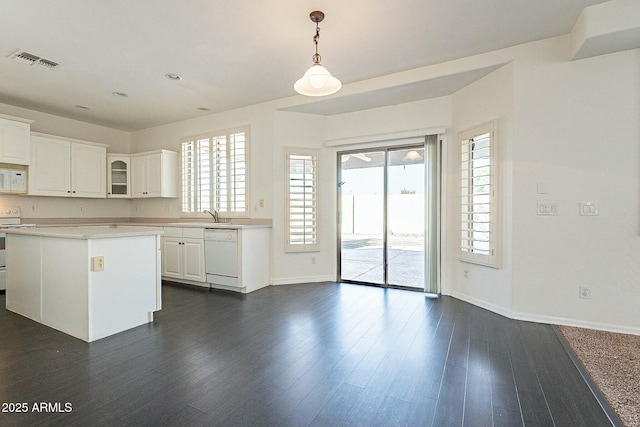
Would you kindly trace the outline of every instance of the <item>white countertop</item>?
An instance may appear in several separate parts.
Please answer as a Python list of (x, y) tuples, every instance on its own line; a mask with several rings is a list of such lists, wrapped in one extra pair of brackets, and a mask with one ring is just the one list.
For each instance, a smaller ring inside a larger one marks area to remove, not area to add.
[[(210, 229), (239, 229), (262, 228), (271, 228), (271, 225), (257, 224), (242, 224), (222, 223), (204, 222), (200, 223), (194, 222), (179, 222), (175, 223), (163, 223), (162, 226), (171, 227), (201, 228)], [(135, 225), (143, 225), (139, 223)]]
[(91, 226), (51, 227), (14, 229), (6, 230), (6, 234), (15, 234), (37, 236), (74, 239), (80, 239), (84, 240), (93, 239), (124, 238), (131, 237), (153, 235), (159, 235), (164, 233), (162, 227), (156, 226), (133, 227), (119, 228), (114, 226), (104, 225), (95, 225)]
[(37, 225), (38, 229), (49, 228), (68, 228), (73, 227), (77, 228), (82, 227), (86, 228), (105, 227), (125, 227), (129, 229), (138, 227), (142, 229), (150, 227), (154, 228), (173, 227), (194, 228), (217, 229), (241, 229), (264, 228), (272, 228), (272, 224), (242, 224), (224, 223), (202, 222), (118, 222), (81, 223), (71, 223), (47, 224)]

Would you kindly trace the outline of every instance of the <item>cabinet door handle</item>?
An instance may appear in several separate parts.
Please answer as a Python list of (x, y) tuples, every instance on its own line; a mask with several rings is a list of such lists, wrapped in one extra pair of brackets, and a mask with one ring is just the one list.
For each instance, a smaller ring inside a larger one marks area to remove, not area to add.
[(68, 190), (67, 193), (71, 193), (71, 190)]

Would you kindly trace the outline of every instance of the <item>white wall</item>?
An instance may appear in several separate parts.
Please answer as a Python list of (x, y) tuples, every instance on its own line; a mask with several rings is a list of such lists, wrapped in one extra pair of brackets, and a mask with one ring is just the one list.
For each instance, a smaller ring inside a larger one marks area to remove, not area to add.
[(107, 152), (116, 153), (130, 153), (130, 133), (110, 128), (37, 111), (13, 106), (6, 104), (0, 104), (0, 113), (27, 119), (34, 120), (31, 126), (31, 131), (101, 143), (108, 144)]
[[(23, 218), (89, 218), (130, 217), (130, 202), (126, 200), (102, 199), (87, 199), (6, 195), (0, 194), (0, 206), (20, 206)], [(32, 120), (31, 129), (33, 131), (83, 140), (108, 144), (107, 152), (118, 153), (129, 153), (130, 147), (130, 133), (36, 111), (12, 106), (5, 104), (0, 104), (0, 113)], [(31, 207), (35, 205), (35, 211), (32, 211)]]
[[(503, 181), (503, 266), (499, 270), (456, 261), (456, 242), (450, 239), (447, 268), (451, 294), (503, 314), (520, 319), (581, 326), (640, 334), (640, 323), (635, 302), (640, 300), (639, 188), (640, 154), (640, 50), (631, 50), (572, 62), (568, 60), (570, 37), (563, 36), (516, 47), (512, 63), (452, 95), (454, 132), (495, 118), (499, 118)], [(457, 192), (457, 137), (449, 141), (450, 153), (448, 167), (449, 201), (455, 200)], [(599, 202), (600, 216), (591, 217), (578, 215), (580, 201)], [(558, 203), (559, 216), (537, 216), (537, 203)], [(449, 236), (457, 236), (456, 204), (448, 203)], [(591, 287), (591, 299), (579, 299), (579, 285)], [(537, 182), (547, 183), (548, 194), (537, 194)]]
[[(448, 142), (447, 207), (447, 235), (454, 239), (449, 241), (446, 267), (449, 280), (443, 287), (443, 293), (447, 293), (501, 313), (508, 313), (511, 308), (512, 290), (512, 202), (512, 164), (513, 122), (512, 113), (514, 100), (513, 77), (513, 64), (508, 64), (480, 80), (473, 83), (453, 95), (453, 128)], [(489, 121), (498, 118), (498, 147), (502, 168), (502, 214), (501, 225), (502, 245), (501, 268), (497, 269), (458, 261), (458, 244), (457, 240), (459, 223), (458, 212), (458, 132)]]
[[(372, 136), (372, 140), (375, 140), (375, 135), (382, 135), (401, 131), (425, 128), (446, 127), (451, 125), (451, 96), (442, 97), (419, 101), (331, 116), (327, 117), (327, 140)], [(339, 147), (338, 151), (368, 146), (366, 144), (354, 146)]]
[[(516, 107), (513, 166), (514, 234), (513, 248), (514, 260), (513, 310), (518, 316), (546, 321), (640, 333), (640, 320), (637, 309), (640, 298), (640, 241), (638, 223), (640, 205), (638, 184), (640, 167), (640, 50), (634, 50), (570, 62), (566, 61), (568, 39), (560, 38), (537, 44), (534, 53), (516, 62), (515, 73)], [(539, 201), (559, 203), (559, 215), (554, 217), (536, 216), (536, 205)], [(580, 201), (599, 202), (600, 215), (593, 217), (578, 215)], [(592, 299), (579, 299), (578, 285), (590, 286)], [(536, 182), (547, 182), (549, 194), (536, 194)]]
[[(273, 171), (272, 183), (274, 196), (273, 203), (272, 264), (271, 275), (273, 284), (284, 284), (331, 280), (335, 280), (335, 213), (331, 190), (335, 183), (335, 177), (331, 172), (334, 159), (324, 147), (326, 127), (326, 117), (299, 113), (276, 111), (274, 117), (273, 151), (272, 155)], [(319, 251), (311, 253), (285, 253), (285, 190), (286, 186), (285, 161), (285, 147), (321, 148), (318, 170), (318, 235)]]
[[(131, 140), (132, 153), (136, 153), (156, 150), (161, 148), (180, 152), (180, 138), (209, 132), (250, 125), (251, 129), (251, 155), (250, 182), (251, 218), (272, 218), (272, 211), (273, 189), (272, 183), (273, 167), (271, 160), (272, 156), (273, 126), (273, 108), (268, 104), (260, 104), (250, 107), (201, 117), (156, 127), (132, 133)], [(171, 199), (132, 199), (131, 213), (133, 217), (180, 217), (181, 207), (179, 198)], [(262, 199), (266, 202), (262, 209), (257, 202)], [(202, 214), (203, 219), (209, 219), (208, 214)]]

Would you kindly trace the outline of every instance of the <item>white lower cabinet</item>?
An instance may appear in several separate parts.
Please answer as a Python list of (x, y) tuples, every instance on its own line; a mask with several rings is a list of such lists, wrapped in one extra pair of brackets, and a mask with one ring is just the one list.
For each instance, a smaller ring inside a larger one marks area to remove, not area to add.
[(187, 227), (183, 228), (179, 227), (164, 227), (162, 259), (162, 277), (168, 279), (203, 286), (209, 286), (206, 282), (204, 247), (204, 229)]

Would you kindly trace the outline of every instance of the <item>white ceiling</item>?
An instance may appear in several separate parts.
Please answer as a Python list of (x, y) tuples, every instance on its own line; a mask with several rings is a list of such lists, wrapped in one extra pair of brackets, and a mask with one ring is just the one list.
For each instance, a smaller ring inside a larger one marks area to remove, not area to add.
[[(0, 11), (0, 102), (124, 130), (131, 131), (295, 95), (292, 84), (311, 64), (315, 27), (308, 17), (309, 12), (318, 9), (324, 11), (319, 48), (323, 64), (345, 84), (481, 53), (536, 40), (569, 33), (583, 8), (605, 0), (407, 0), (385, 1), (357, 0), (235, 0), (108, 0), (2, 0)], [(319, 114), (334, 114), (449, 94), (492, 70), (485, 69), (399, 88), (324, 100), (290, 109)], [(62, 64), (58, 69), (46, 70), (7, 59), (17, 48)], [(180, 74), (184, 79), (176, 83), (164, 77), (168, 73)], [(125, 92), (129, 97), (116, 97), (112, 92)], [(76, 104), (91, 108), (82, 111)]]

